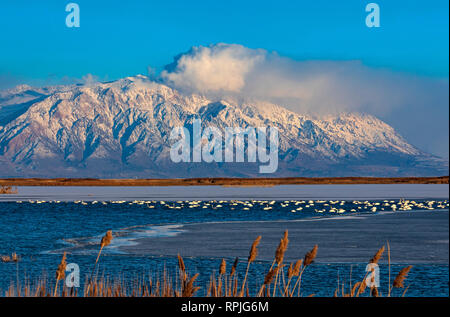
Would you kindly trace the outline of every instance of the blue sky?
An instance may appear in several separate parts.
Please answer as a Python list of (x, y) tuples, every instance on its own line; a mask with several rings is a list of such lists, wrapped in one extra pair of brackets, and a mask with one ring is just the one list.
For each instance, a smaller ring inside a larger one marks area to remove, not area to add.
[(146, 72), (147, 65), (160, 69), (176, 55), (196, 45), (207, 45), (220, 42), (241, 44), (251, 48), (263, 48), (294, 59), (361, 60), (365, 65), (386, 68), (425, 76), (448, 77), (448, 1), (399, 1), (395, 0), (377, 1), (381, 10), (381, 27), (377, 29), (365, 27), (365, 5), (371, 1), (359, 0), (333, 1), (326, 0), (308, 1), (279, 0), (275, 1), (247, 1), (243, 0), (211, 1), (197, 0), (147, 1), (121, 0), (95, 1), (77, 0), (81, 10), (81, 27), (70, 29), (65, 26), (65, 6), (69, 1), (27, 1), (19, 0), (1, 1), (0, 26), (2, 48), (0, 52), (0, 74), (14, 76), (24, 80), (66, 76), (79, 78), (87, 73), (110, 79)]
[[(159, 71), (173, 61), (173, 57), (189, 50), (192, 46), (228, 43), (240, 44), (249, 48), (262, 48), (297, 61), (316, 60), (346, 61), (356, 60), (371, 68), (401, 73), (405, 76), (442, 80), (447, 87), (438, 86), (436, 95), (432, 91), (416, 105), (404, 105), (381, 117), (419, 148), (448, 158), (449, 5), (447, 0), (424, 1), (420, 0), (348, 0), (342, 1), (320, 0), (311, 1), (289, 0), (266, 1), (232, 0), (223, 1), (201, 0), (182, 0), (150, 1), (122, 0), (29, 1), (20, 0), (10, 1), (0, 0), (0, 90), (24, 83), (40, 85), (70, 82), (90, 73), (102, 80), (112, 80), (127, 76), (146, 73), (149, 66)], [(373, 1), (381, 7), (381, 28), (367, 28), (365, 6)], [(81, 13), (81, 28), (67, 28), (65, 6), (71, 2), (79, 3)]]

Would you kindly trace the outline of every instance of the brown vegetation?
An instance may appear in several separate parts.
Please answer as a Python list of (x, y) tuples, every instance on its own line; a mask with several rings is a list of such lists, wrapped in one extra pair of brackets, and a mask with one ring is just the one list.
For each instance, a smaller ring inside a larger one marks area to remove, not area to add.
[(264, 186), (289, 185), (328, 184), (449, 184), (449, 176), (443, 176), (441, 177), (402, 177), (396, 178), (366, 177), (310, 178), (302, 177), (280, 178), (201, 178), (179, 179), (117, 179), (65, 178), (43, 179), (45, 178), (16, 178), (0, 179), (0, 186), (8, 186), (12, 185), (17, 186), (200, 186), (213, 185), (231, 187)]
[[(173, 280), (165, 270), (156, 277), (137, 279), (131, 284), (127, 283), (122, 279), (118, 279), (112, 282), (110, 279), (100, 278), (93, 274), (87, 279), (81, 294), (74, 288), (68, 288), (63, 284), (62, 289), (58, 291), (59, 281), (65, 279), (66, 255), (65, 252), (56, 272), (56, 283), (53, 289), (43, 279), (33, 287), (28, 284), (22, 286), (11, 284), (4, 296), (32, 296), (39, 297), (43, 296), (66, 297), (78, 296), (91, 297), (122, 297), (126, 296), (139, 297), (189, 297), (197, 295), (201, 287), (194, 285), (200, 273), (190, 276), (182, 257), (178, 254), (178, 271)], [(287, 271), (285, 273), (284, 254), (288, 247), (288, 231), (285, 232), (275, 253), (275, 257), (263, 280), (263, 284), (257, 288), (257, 293), (249, 290), (248, 275), (251, 264), (256, 260), (261, 236), (257, 237), (251, 246), (248, 258), (246, 272), (241, 285), (236, 270), (238, 259), (235, 260), (228, 274), (226, 260), (222, 259), (218, 268), (219, 275), (217, 280), (213, 273), (203, 296), (220, 297), (241, 297), (250, 296), (250, 292), (255, 294), (259, 297), (285, 297), (302, 296), (301, 289), (301, 278), (307, 267), (313, 264), (318, 252), (317, 244), (301, 259), (289, 264)], [(368, 275), (372, 272), (368, 272), (364, 278), (346, 289), (345, 282), (341, 285), (339, 281), (333, 296), (352, 297), (358, 297), (366, 293)], [(408, 266), (400, 270), (392, 285), (388, 285), (389, 292), (385, 295), (390, 297), (392, 288), (404, 288), (403, 283), (412, 267)], [(100, 242), (100, 250), (93, 269), (95, 269), (103, 248), (110, 244), (113, 236), (109, 230)], [(386, 250), (383, 245), (368, 263), (378, 263)], [(384, 295), (375, 287), (369, 287), (370, 296), (378, 297)], [(304, 294), (311, 298), (314, 294)], [(390, 259), (390, 251), (388, 246), (388, 256)], [(402, 293), (403, 297), (408, 287)]]
[[(8, 185), (1, 185), (0, 188), (0, 194), (17, 194), (18, 192), (17, 188), (13, 188), (12, 186)], [(0, 182), (1, 184), (1, 180)]]
[(19, 256), (14, 252), (11, 256), (7, 255), (1, 255), (0, 258), (1, 262), (5, 263), (12, 262), (19, 262), (20, 260)]

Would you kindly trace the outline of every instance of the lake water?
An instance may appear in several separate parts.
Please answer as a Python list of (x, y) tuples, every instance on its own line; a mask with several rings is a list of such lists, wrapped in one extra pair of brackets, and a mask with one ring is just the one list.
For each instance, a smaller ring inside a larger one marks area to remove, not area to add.
[[(386, 240), (390, 242), (393, 276), (408, 263), (414, 265), (405, 284), (410, 285), (406, 296), (448, 296), (448, 238), (448, 185), (293, 185), (257, 188), (219, 187), (214, 186), (184, 187), (20, 187), (17, 195), (0, 195), (0, 255), (16, 252), (22, 259), (17, 263), (0, 263), (0, 289), (4, 290), (13, 282), (26, 276), (30, 281), (46, 275), (52, 279), (63, 252), (68, 252), (68, 261), (79, 264), (83, 281), (91, 271), (97, 254), (101, 237), (108, 230), (113, 230), (114, 238), (110, 246), (106, 247), (100, 260), (99, 271), (106, 275), (115, 276), (122, 274), (127, 280), (166, 268), (175, 275), (177, 253), (183, 254), (189, 273), (201, 273), (197, 283), (204, 288), (198, 294), (204, 296), (205, 284), (213, 270), (217, 272), (222, 258), (226, 258), (229, 268), (236, 256), (242, 259), (238, 269), (239, 274), (245, 274), (245, 261), (252, 241), (258, 234), (263, 237), (257, 262), (250, 272), (251, 280), (261, 282), (269, 266), (277, 245), (285, 229), (289, 230), (290, 243), (285, 261), (293, 261), (302, 257), (315, 244), (320, 245), (317, 260), (305, 273), (302, 288), (305, 295), (332, 296), (339, 276), (339, 281), (362, 278), (368, 260)], [(388, 276), (386, 258), (380, 262), (381, 292), (385, 291)]]

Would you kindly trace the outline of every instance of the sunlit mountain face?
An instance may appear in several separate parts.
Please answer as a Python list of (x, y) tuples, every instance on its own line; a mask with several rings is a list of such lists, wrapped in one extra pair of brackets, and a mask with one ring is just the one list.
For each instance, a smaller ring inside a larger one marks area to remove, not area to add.
[[(101, 178), (140, 177), (152, 178), (191, 177), (259, 177), (286, 176), (293, 177), (316, 176), (437, 176), (448, 174), (448, 162), (418, 149), (410, 144), (389, 125), (371, 115), (359, 113), (344, 113), (317, 118), (292, 112), (281, 105), (256, 100), (244, 101), (231, 97), (210, 98), (200, 94), (184, 93), (141, 75), (122, 79), (112, 82), (87, 85), (66, 85), (43, 88), (21, 86), (0, 93), (0, 177), (97, 177)], [(218, 162), (174, 163), (170, 158), (170, 149), (173, 144), (169, 137), (174, 127), (185, 127), (192, 130), (192, 122), (200, 119), (203, 127), (215, 127), (222, 131), (229, 127), (276, 127), (279, 132), (278, 168), (273, 174), (259, 174), (259, 162)]]

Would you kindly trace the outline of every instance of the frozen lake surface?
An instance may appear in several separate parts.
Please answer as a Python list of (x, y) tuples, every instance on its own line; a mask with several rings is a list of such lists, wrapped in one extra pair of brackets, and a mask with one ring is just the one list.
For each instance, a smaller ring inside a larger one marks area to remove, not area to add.
[(419, 198), (430, 199), (449, 199), (449, 184), (370, 184), (364, 185), (358, 184), (356, 185), (284, 185), (269, 187), (234, 187), (212, 186), (190, 186), (148, 187), (18, 187), (18, 195), (0, 195), (0, 201), (35, 200), (50, 200), (69, 201), (82, 200), (86, 201), (119, 200), (211, 200), (272, 199), (278, 200), (289, 199), (393, 199), (408, 198), (415, 199)]
[[(414, 265), (407, 279), (411, 284), (406, 296), (449, 296), (449, 252), (448, 185), (430, 185), (401, 184), (397, 185), (291, 185), (268, 187), (230, 187), (208, 186), (186, 187), (20, 187), (18, 195), (0, 195), (0, 255), (16, 252), (21, 258), (20, 263), (0, 263), (0, 291), (5, 290), (17, 276), (26, 276), (32, 281), (42, 276), (44, 271), (51, 279), (64, 251), (68, 253), (68, 263), (78, 263), (83, 281), (91, 271), (98, 252), (100, 239), (107, 230), (113, 230), (114, 240), (103, 250), (100, 262), (100, 272), (112, 277), (123, 276), (131, 281), (139, 274), (148, 274), (166, 268), (176, 275), (177, 253), (181, 254), (191, 274), (200, 273), (198, 283), (205, 289), (211, 273), (217, 270), (223, 257), (227, 260), (228, 269), (236, 256), (241, 259), (237, 272), (241, 278), (245, 271), (245, 263), (251, 243), (258, 235), (262, 236), (258, 257), (249, 274), (252, 280), (263, 278), (273, 258), (276, 247), (285, 229), (289, 230), (289, 247), (285, 257), (286, 261), (293, 261), (303, 257), (315, 244), (319, 245), (317, 261), (309, 267), (302, 283), (306, 294), (314, 293), (318, 296), (333, 296), (338, 274), (341, 278), (364, 277), (366, 264), (380, 246), (389, 241), (391, 248), (392, 271), (394, 275), (405, 265)], [(387, 283), (387, 266), (385, 256), (380, 263), (382, 285)]]
[[(258, 235), (262, 236), (258, 258), (267, 261), (272, 260), (279, 241), (285, 229), (289, 231), (290, 246), (284, 258), (289, 261), (296, 261), (317, 243), (320, 251), (315, 262), (328, 263), (366, 263), (380, 247), (389, 241), (391, 250), (391, 261), (398, 263), (430, 263), (449, 264), (449, 211), (433, 211), (410, 211), (384, 212), (373, 214), (358, 214), (336, 217), (311, 217), (302, 219), (257, 221), (242, 221), (187, 224), (177, 227), (179, 234), (170, 235), (163, 237), (149, 237), (136, 240), (136, 244), (121, 248), (128, 253), (144, 255), (169, 255), (176, 256), (181, 250), (185, 256), (198, 257), (234, 257), (246, 258), (252, 242)], [(384, 257), (384, 263), (388, 257)]]

